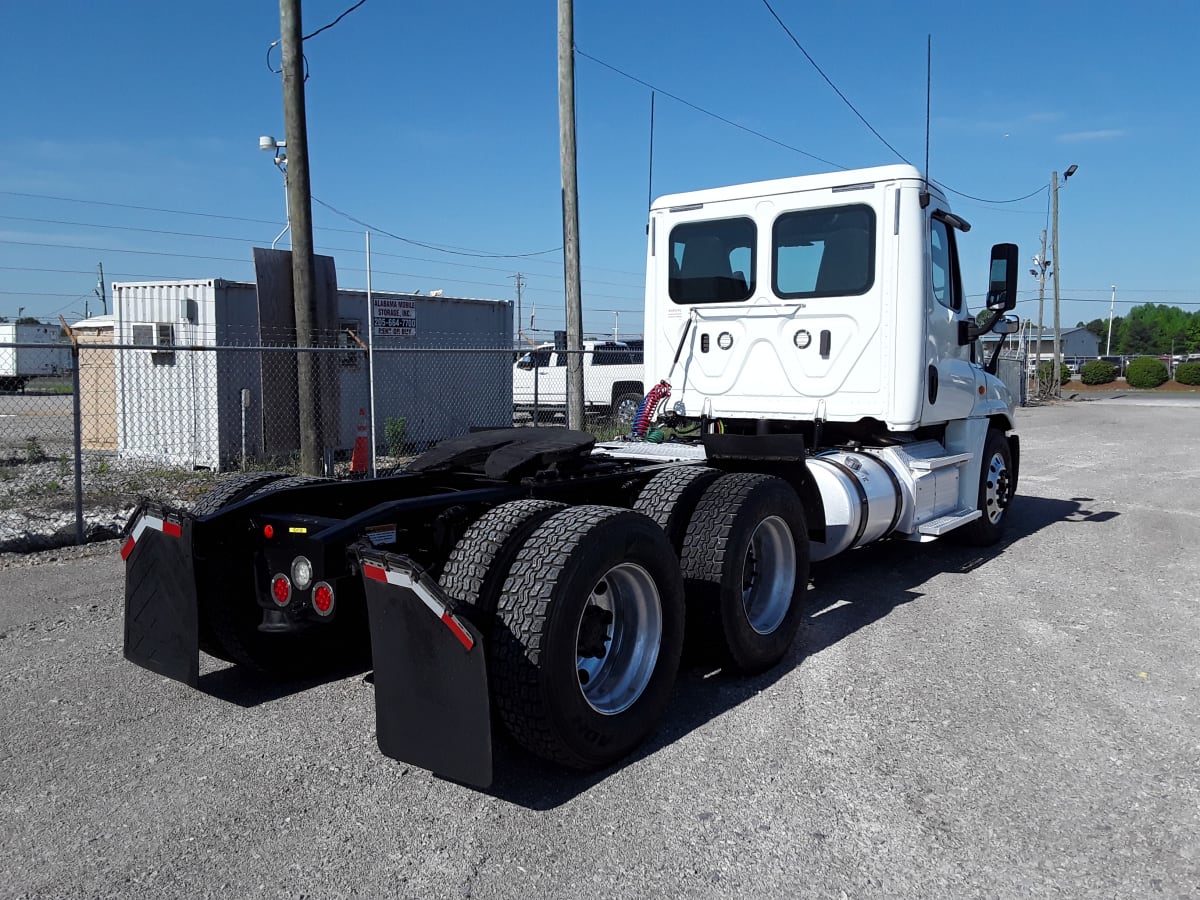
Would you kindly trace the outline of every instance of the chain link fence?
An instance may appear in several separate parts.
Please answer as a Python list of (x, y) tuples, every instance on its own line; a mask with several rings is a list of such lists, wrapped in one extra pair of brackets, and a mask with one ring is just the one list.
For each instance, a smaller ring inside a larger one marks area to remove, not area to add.
[[(298, 472), (301, 426), (297, 410), (297, 362), (302, 354), (312, 357), (316, 383), (315, 434), (328, 478), (357, 478), (390, 474), (439, 441), (475, 430), (508, 426), (559, 427), (566, 425), (566, 374), (571, 353), (558, 349), (473, 346), (454, 335), (429, 335), (422, 343), (367, 349), (352, 332), (316, 336), (317, 347), (288, 346), (289, 335), (264, 336), (223, 346), (186, 346), (171, 344), (169, 335), (139, 335), (136, 346), (113, 344), (112, 334), (76, 332), (78, 343), (66, 351), (66, 366), (0, 390), (0, 550), (35, 549), (115, 536), (138, 501), (147, 497), (182, 506), (194, 502), (221, 472), (253, 469)], [(624, 343), (598, 342), (582, 353), (586, 427), (602, 439), (628, 431), (644, 393), (641, 350)], [(0, 357), (19, 346), (0, 344)]]

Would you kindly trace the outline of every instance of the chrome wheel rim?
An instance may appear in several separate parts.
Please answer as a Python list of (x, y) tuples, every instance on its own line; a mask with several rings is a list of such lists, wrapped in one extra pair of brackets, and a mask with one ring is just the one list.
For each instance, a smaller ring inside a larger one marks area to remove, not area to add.
[(797, 568), (796, 551), (790, 528), (784, 520), (777, 516), (770, 516), (760, 521), (751, 537), (743, 563), (742, 580), (742, 598), (744, 611), (751, 628), (759, 634), (769, 634), (776, 630), (785, 618), (790, 607), (794, 591)]
[(984, 514), (993, 525), (998, 524), (1002, 518), (1009, 501), (1010, 485), (1010, 475), (1005, 457), (1003, 453), (995, 451), (988, 463), (984, 494)]
[(618, 401), (615, 410), (615, 418), (619, 421), (625, 423), (632, 423), (636, 415), (640, 403), (628, 398)]
[(582, 695), (591, 708), (602, 715), (614, 715), (625, 711), (639, 699), (654, 673), (663, 633), (662, 607), (657, 585), (647, 570), (638, 564), (626, 562), (613, 567), (594, 585), (579, 618), (576, 641), (577, 675)]

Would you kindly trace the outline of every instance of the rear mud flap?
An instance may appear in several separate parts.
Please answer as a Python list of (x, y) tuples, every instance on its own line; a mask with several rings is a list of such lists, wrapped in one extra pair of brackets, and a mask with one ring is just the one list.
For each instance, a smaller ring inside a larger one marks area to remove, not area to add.
[(124, 634), (124, 655), (129, 661), (164, 676), (195, 686), (199, 677), (198, 614), (191, 548), (191, 518), (143, 503), (132, 516), (122, 537), (121, 554), (126, 563)]
[(364, 549), (359, 554), (369, 618), (374, 671), (377, 738), (381, 752), (390, 757), (431, 771), (441, 777), (479, 787), (489, 787), (492, 780), (491, 718), (483, 638), (473, 624), (454, 614), (453, 605), (434, 580), (406, 557)]

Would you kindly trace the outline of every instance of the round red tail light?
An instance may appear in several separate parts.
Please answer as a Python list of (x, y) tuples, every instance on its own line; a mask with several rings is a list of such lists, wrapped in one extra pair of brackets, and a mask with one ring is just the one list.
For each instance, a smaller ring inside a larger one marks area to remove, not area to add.
[(263, 534), (266, 539), (272, 539), (274, 535), (274, 527), (270, 524), (266, 524), (263, 529)]
[(331, 614), (334, 604), (334, 593), (332, 588), (328, 583), (322, 582), (318, 582), (313, 589), (313, 608), (320, 616), (327, 616)]
[(286, 606), (290, 600), (292, 591), (291, 583), (287, 576), (282, 574), (278, 574), (272, 579), (271, 588), (272, 596), (275, 603), (280, 606)]

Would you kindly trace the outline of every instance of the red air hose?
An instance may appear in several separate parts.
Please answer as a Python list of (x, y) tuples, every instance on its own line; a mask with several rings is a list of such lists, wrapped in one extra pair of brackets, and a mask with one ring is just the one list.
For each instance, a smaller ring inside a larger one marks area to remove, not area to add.
[(670, 384), (664, 380), (652, 387), (640, 406), (631, 430), (631, 436), (638, 438), (644, 438), (651, 424), (655, 417), (660, 404), (669, 398), (671, 391)]

